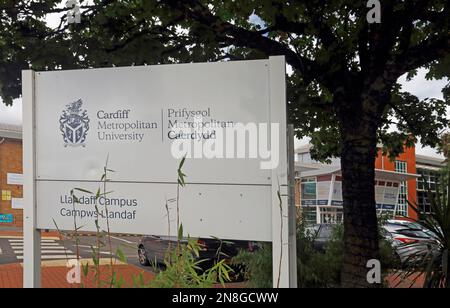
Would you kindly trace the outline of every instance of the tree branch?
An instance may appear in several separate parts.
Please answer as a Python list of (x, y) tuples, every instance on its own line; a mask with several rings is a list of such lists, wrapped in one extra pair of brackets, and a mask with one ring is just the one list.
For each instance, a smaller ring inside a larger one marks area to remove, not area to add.
[(450, 34), (437, 36), (431, 36), (417, 45), (410, 48), (402, 54), (396, 56), (392, 62), (388, 66), (387, 70), (393, 73), (396, 78), (410, 71), (421, 67), (437, 59), (450, 55)]
[[(399, 108), (391, 101), (390, 102), (389, 100), (388, 105), (392, 107), (392, 109), (396, 112), (403, 118), (407, 125), (410, 131), (413, 132), (414, 130), (415, 125), (410, 120), (403, 111)], [(396, 124), (399, 125), (399, 123)]]
[[(317, 63), (312, 60), (298, 54), (287, 46), (279, 42), (264, 36), (257, 32), (245, 29), (228, 22), (222, 20), (218, 17), (212, 14), (209, 9), (203, 6), (199, 1), (193, 0), (178, 1), (172, 0), (163, 0), (170, 8), (178, 10), (187, 18), (197, 22), (211, 31), (215, 34), (218, 40), (240, 47), (247, 47), (259, 50), (268, 55), (285, 55), (287, 62), (296, 69), (312, 80), (316, 78), (319, 79), (321, 74), (321, 69)], [(274, 27), (297, 27), (296, 31), (300, 31), (302, 27), (301, 24), (294, 24), (284, 21), (278, 24)]]

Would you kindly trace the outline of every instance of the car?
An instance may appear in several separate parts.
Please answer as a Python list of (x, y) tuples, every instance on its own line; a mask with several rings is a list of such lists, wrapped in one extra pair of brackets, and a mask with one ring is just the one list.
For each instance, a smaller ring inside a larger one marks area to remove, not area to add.
[[(250, 241), (222, 240), (209, 238), (198, 238), (197, 242), (201, 248), (199, 252), (198, 260), (206, 260), (200, 264), (205, 269), (216, 261), (224, 259), (227, 261), (236, 256), (240, 250), (254, 251), (257, 247), (257, 243)], [(159, 265), (163, 265), (168, 252), (176, 248), (177, 246), (178, 238), (174, 236), (166, 236), (146, 235), (141, 238), (138, 245), (138, 258), (139, 262), (142, 266)], [(187, 243), (187, 239), (183, 239), (181, 243)]]
[[(397, 221), (389, 221), (381, 227), (381, 233), (385, 240), (391, 243), (394, 250), (395, 256), (400, 262), (403, 265), (414, 262), (423, 258), (427, 255), (427, 253), (437, 248), (437, 243), (434, 237), (423, 230), (424, 229), (420, 224), (416, 224), (409, 222), (401, 221), (397, 223)], [(335, 224), (314, 224), (305, 229), (305, 233), (313, 238), (314, 249), (320, 252), (324, 252), (328, 243), (332, 237)]]
[(406, 226), (409, 228), (415, 229), (419, 229), (426, 233), (431, 237), (436, 238), (437, 236), (435, 233), (426, 228), (418, 222), (405, 220), (401, 220), (395, 219), (397, 220), (388, 220), (387, 222), (390, 224), (397, 224), (401, 225)]
[(313, 243), (314, 249), (321, 252), (324, 252), (326, 248), (327, 243), (330, 241), (333, 233), (333, 229), (337, 225), (329, 224), (313, 224), (315, 225), (308, 226), (305, 230), (306, 234), (312, 238), (314, 242)]
[(407, 223), (403, 222), (399, 223), (390, 221), (383, 226), (383, 234), (387, 240), (391, 242), (397, 258), (398, 258), (402, 265), (419, 261), (426, 257), (429, 253), (437, 248), (437, 243), (434, 237), (424, 231), (421, 225), (414, 223)]

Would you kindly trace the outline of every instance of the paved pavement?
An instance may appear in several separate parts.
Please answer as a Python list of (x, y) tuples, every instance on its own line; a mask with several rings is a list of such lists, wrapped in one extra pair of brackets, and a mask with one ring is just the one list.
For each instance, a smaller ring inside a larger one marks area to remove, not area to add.
[[(45, 238), (41, 240), (41, 256), (42, 260), (48, 260), (71, 259), (76, 259), (77, 257), (73, 251), (64, 246), (62, 242), (57, 238)], [(4, 244), (4, 249), (2, 249), (3, 253), (1, 254), (5, 257), (0, 256), (0, 263), (4, 263), (3, 259), (22, 261), (23, 259), (23, 253), (24, 249), (23, 244), (23, 237), (18, 237), (16, 238), (9, 238), (1, 240)]]
[[(58, 233), (54, 232), (42, 233), (41, 246), (42, 270), (42, 286), (46, 288), (67, 288), (80, 287), (80, 284), (69, 284), (65, 279), (69, 269), (65, 266), (68, 259), (76, 259), (78, 255), (82, 260), (83, 265), (88, 261), (92, 265), (93, 248), (97, 247), (98, 244), (95, 236), (80, 236), (77, 246), (75, 238), (61, 238)], [(23, 255), (24, 247), (22, 230), (16, 228), (10, 228), (8, 229), (4, 227), (0, 229), (0, 288), (22, 288), (23, 262)], [(132, 276), (136, 276), (142, 273), (147, 280), (153, 278), (152, 268), (140, 266), (137, 255), (137, 245), (139, 241), (139, 236), (111, 236), (112, 256), (115, 270), (119, 276), (123, 276), (126, 282), (126, 286), (132, 286)], [(102, 267), (102, 275), (107, 275), (111, 272), (109, 267), (111, 255), (109, 248), (109, 241), (106, 241), (107, 247), (101, 247), (100, 251), (100, 255)], [(95, 286), (93, 275), (93, 270), (88, 277), (83, 277), (83, 283), (84, 287), (91, 287)], [(119, 248), (127, 258), (127, 264), (120, 263), (115, 255)]]
[[(74, 238), (68, 239), (61, 239), (53, 233), (48, 236), (43, 237), (41, 241), (41, 257), (43, 261), (54, 260), (61, 260), (76, 259), (78, 254), (81, 258), (88, 259), (93, 257), (93, 249), (97, 247), (98, 243), (94, 236), (81, 236), (77, 245)], [(4, 232), (0, 232), (0, 264), (7, 264), (23, 262), (23, 237), (20, 235), (9, 235)], [(137, 255), (137, 246), (140, 238), (136, 236), (130, 237), (124, 237), (114, 236), (111, 238), (112, 256), (114, 259), (118, 249), (122, 251), (126, 257), (128, 263), (142, 268), (150, 272), (150, 267), (140, 267)], [(109, 248), (109, 241), (106, 240), (106, 247), (101, 246), (100, 253), (100, 258), (110, 258), (111, 254)]]
[[(67, 282), (66, 277), (69, 269), (64, 266), (59, 266), (48, 266), (42, 267), (42, 288), (78, 288), (82, 287), (87, 288), (97, 286), (96, 281), (94, 278), (94, 271), (89, 271), (88, 277), (81, 276), (81, 280), (82, 284), (71, 284)], [(13, 264), (0, 265), (0, 288), (22, 288), (23, 284), (23, 269), (20, 263), (11, 263)], [(117, 277), (123, 277), (125, 282), (124, 287), (133, 287), (133, 276), (136, 277), (142, 273), (145, 282), (149, 281), (155, 276), (151, 273), (150, 273), (131, 265), (115, 265), (114, 269), (117, 274)], [(107, 281), (110, 270), (108, 266), (102, 266), (101, 268), (100, 281)]]

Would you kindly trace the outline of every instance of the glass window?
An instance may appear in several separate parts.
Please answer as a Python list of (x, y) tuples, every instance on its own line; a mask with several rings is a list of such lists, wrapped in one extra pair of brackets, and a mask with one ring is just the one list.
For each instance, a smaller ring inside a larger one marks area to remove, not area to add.
[(409, 237), (422, 238), (429, 238), (429, 237), (426, 233), (419, 229), (403, 229), (399, 230), (396, 230), (395, 232), (402, 235)]
[(398, 161), (397, 159), (395, 162), (395, 171), (401, 173), (407, 173), (407, 162), (403, 161)]
[[(408, 215), (408, 206), (407, 199), (408, 191), (407, 182), (402, 182), (399, 188), (399, 192), (397, 204), (397, 211), (396, 215), (407, 217)], [(403, 161), (395, 161), (395, 171), (401, 173), (407, 173), (407, 162)]]
[(331, 238), (333, 229), (331, 225), (322, 225), (322, 227), (320, 229), (319, 236), (317, 237), (322, 238), (328, 239)]
[(306, 207), (306, 206), (302, 208), (302, 214), (304, 218), (305, 223), (309, 225), (316, 224), (317, 222), (317, 214), (316, 207)]
[(2, 200), (5, 201), (11, 201), (11, 191), (9, 190), (2, 190)]
[(433, 213), (432, 212), (431, 205), (428, 199), (428, 192), (424, 191), (418, 191), (417, 196), (418, 196), (417, 200), (419, 208), (419, 210), (427, 214)]
[(315, 200), (316, 198), (316, 179), (314, 178), (305, 178), (301, 180), (301, 199), (304, 200)]
[(439, 174), (438, 172), (433, 170), (422, 169), (418, 168), (420, 169), (417, 169), (417, 173), (421, 176), (417, 179), (417, 189), (420, 190), (426, 190), (431, 189), (429, 190), (435, 191), (439, 180)]
[(2, 190), (2, 200), (5, 201), (11, 201), (11, 191), (9, 190)]

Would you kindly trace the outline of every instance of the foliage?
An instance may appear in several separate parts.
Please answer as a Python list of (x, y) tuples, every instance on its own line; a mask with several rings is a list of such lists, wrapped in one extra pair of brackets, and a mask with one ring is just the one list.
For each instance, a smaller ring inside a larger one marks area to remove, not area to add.
[(422, 226), (430, 231), (433, 235), (435, 242), (431, 247), (419, 246), (420, 250), (416, 254), (411, 256), (407, 267), (397, 275), (402, 279), (412, 278), (412, 285), (418, 278), (417, 273), (425, 273), (423, 288), (450, 288), (450, 262), (449, 258), (450, 238), (450, 198), (448, 194), (450, 190), (450, 171), (447, 165), (442, 172), (441, 180), (435, 194), (428, 188), (428, 201), (431, 207), (431, 213), (427, 214), (421, 211), (416, 204), (409, 204), (418, 213), (418, 221)]
[(306, 229), (304, 224), (300, 224), (298, 232), (297, 249), (298, 261), (298, 286), (307, 288), (310, 287), (329, 287), (338, 286), (340, 282), (340, 270), (342, 262), (342, 243), (343, 229), (341, 225), (336, 225), (333, 231), (331, 239), (327, 245), (324, 252), (319, 252), (314, 249), (314, 241), (316, 235)]
[[(165, 288), (210, 288), (219, 281), (222, 285), (226, 282), (231, 281), (230, 274), (233, 271), (230, 266), (225, 263), (225, 258), (216, 262), (210, 267), (205, 270), (202, 269), (202, 264), (207, 260), (199, 260), (201, 247), (195, 239), (188, 238), (187, 243), (181, 243), (178, 249), (173, 249), (168, 252), (164, 262), (164, 269), (159, 272), (154, 279), (149, 282), (148, 287)], [(184, 240), (180, 236), (179, 241)]]
[(186, 185), (185, 179), (186, 177), (182, 169), (187, 158), (183, 157), (179, 164), (177, 171), (177, 194), (176, 198), (178, 234), (177, 235), (177, 246), (173, 249), (170, 248), (166, 253), (164, 262), (165, 268), (149, 283), (149, 287), (168, 288), (211, 288), (215, 282), (220, 282), (223, 286), (225, 282), (231, 281), (230, 274), (234, 271), (229, 265), (225, 263), (225, 259), (220, 260), (221, 250), (215, 254), (218, 256), (213, 265), (205, 270), (202, 269), (201, 265), (208, 261), (199, 259), (202, 247), (196, 239), (188, 237), (187, 241), (184, 240), (183, 231), (183, 226), (180, 222), (180, 206), (179, 202), (180, 196), (180, 189)]
[[(65, 12), (64, 8), (56, 8), (60, 1), (48, 0), (38, 2), (2, 0), (1, 4), (0, 57), (1, 95), (7, 103), (20, 94), (20, 70), (31, 66), (38, 70), (81, 67), (95, 67), (226, 60), (263, 58), (269, 55), (284, 54), (294, 73), (289, 76), (288, 87), (290, 118), (296, 126), (298, 137), (311, 136), (316, 157), (323, 159), (341, 154), (338, 106), (345, 103), (337, 99), (336, 93), (341, 88), (350, 92), (347, 97), (381, 89), (385, 81), (390, 95), (380, 102), (378, 139), (385, 143), (385, 148), (397, 153), (404, 142), (410, 140), (410, 133), (422, 138), (425, 145), (437, 145), (439, 131), (446, 126), (445, 116), (440, 110), (450, 102), (433, 99), (420, 100), (411, 94), (400, 90), (396, 79), (407, 72), (410, 79), (416, 74), (416, 69), (423, 66), (429, 69), (428, 78), (442, 78), (448, 76), (450, 59), (448, 41), (450, 6), (447, 1), (431, 1), (415, 0), (392, 3), (382, 3), (382, 24), (367, 24), (366, 17), (369, 10), (363, 0), (330, 1), (318, 0), (302, 2), (253, 0), (238, 4), (233, 1), (201, 0), (173, 1), (116, 1), (108, 0), (80, 1), (83, 8), (80, 24), (67, 25), (67, 17), (63, 15), (59, 26), (54, 29), (45, 24), (44, 17), (56, 12)], [(387, 131), (389, 125), (397, 126), (398, 132)], [(383, 80), (378, 79), (383, 73), (387, 77)]]
[[(299, 288), (325, 288), (338, 287), (340, 284), (340, 278), (343, 259), (343, 227), (340, 223), (334, 226), (330, 240), (327, 244), (324, 251), (317, 251), (314, 247), (314, 243), (316, 235), (312, 230), (307, 228), (307, 224), (302, 222), (298, 224), (297, 241), (297, 275), (298, 279), (297, 283)], [(272, 286), (272, 251), (270, 243), (263, 243), (260, 249), (254, 252), (242, 251), (233, 259), (235, 263), (240, 263), (245, 265), (246, 269), (246, 277), (253, 288), (268, 288)], [(381, 261), (383, 272), (386, 275), (392, 267), (396, 266), (394, 258), (391, 243), (385, 240), (381, 240), (380, 251)]]
[(244, 276), (248, 281), (251, 287), (260, 288), (273, 288), (272, 275), (272, 248), (271, 244), (267, 243), (262, 243), (258, 249), (252, 252), (245, 250), (241, 250), (237, 256), (233, 258), (233, 264), (242, 264), (245, 268), (245, 272)]

